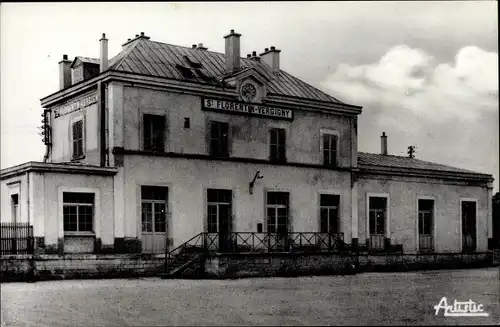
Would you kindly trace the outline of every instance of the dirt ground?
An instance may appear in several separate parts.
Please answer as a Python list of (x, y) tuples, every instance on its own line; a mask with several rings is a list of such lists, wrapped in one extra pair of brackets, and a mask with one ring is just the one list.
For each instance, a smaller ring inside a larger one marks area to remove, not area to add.
[[(156, 278), (138, 279), (81, 280), (54, 281), (33, 283), (1, 283), (1, 326), (140, 326), (195, 325), (413, 325), (500, 324), (500, 281), (499, 267), (487, 269), (434, 271), (403, 273), (368, 273), (356, 275), (289, 278), (259, 278), (232, 280), (164, 280)], [(443, 310), (436, 317), (434, 307), (442, 297), (447, 297), (448, 302), (472, 300), (483, 305), (489, 317), (443, 317)]]

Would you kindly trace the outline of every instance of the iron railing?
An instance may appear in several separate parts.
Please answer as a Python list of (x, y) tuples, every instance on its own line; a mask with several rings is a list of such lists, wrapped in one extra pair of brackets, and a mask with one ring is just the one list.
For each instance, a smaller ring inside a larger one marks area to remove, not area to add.
[(281, 252), (328, 252), (349, 251), (350, 247), (344, 241), (344, 233), (320, 233), (310, 232), (276, 233), (240, 232), (218, 233), (212, 233), (202, 232), (187, 241), (174, 249), (166, 253), (165, 262), (165, 271), (170, 271), (175, 268), (181, 266), (191, 259), (208, 252), (229, 253), (258, 253)]
[(205, 243), (205, 237), (206, 233), (199, 233), (187, 241), (170, 251), (166, 253), (165, 260), (165, 272), (170, 271), (172, 267), (173, 267), (182, 259), (184, 255), (204, 253), (206, 248)]
[(0, 255), (25, 254), (34, 254), (34, 246), (33, 227), (27, 223), (0, 223)]
[[(233, 253), (252, 252), (333, 252), (342, 250), (346, 248), (344, 241), (344, 237), (343, 233), (326, 233), (304, 232), (274, 233), (239, 232), (231, 232), (228, 237), (221, 240), (219, 234), (219, 252)], [(224, 244), (225, 240), (229, 244)]]

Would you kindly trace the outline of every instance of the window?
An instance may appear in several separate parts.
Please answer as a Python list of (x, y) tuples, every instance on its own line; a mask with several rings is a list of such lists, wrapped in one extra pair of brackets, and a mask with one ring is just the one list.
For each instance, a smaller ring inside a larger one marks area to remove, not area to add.
[(12, 214), (12, 220), (10, 220), (14, 223), (18, 222), (19, 216), (19, 209), (18, 198), (18, 194), (12, 194), (11, 196)]
[(195, 78), (195, 76), (191, 70), (191, 69), (181, 65), (177, 64), (176, 67), (181, 73), (184, 78), (190, 79)]
[(94, 201), (94, 193), (73, 193), (63, 192), (63, 210), (64, 232), (93, 232)]
[(288, 219), (289, 197), (289, 192), (267, 192), (267, 232), (272, 233), (277, 233), (282, 234), (288, 232)]
[(184, 128), (189, 129), (190, 127), (190, 118), (186, 117), (184, 119)]
[(286, 160), (286, 133), (285, 129), (279, 128), (272, 128), (270, 131), (270, 161), (285, 162)]
[(333, 166), (333, 167), (337, 165), (337, 135), (333, 134), (328, 134), (324, 133), (323, 135), (322, 133), (322, 138), (323, 164), (326, 166)]
[(207, 227), (209, 233), (217, 233), (226, 234), (230, 232), (231, 226), (231, 214), (232, 192), (231, 190), (215, 189), (207, 189), (207, 204), (208, 216)]
[(162, 115), (158, 115), (144, 114), (143, 119), (144, 123), (144, 151), (164, 151), (165, 122), (165, 117)]
[(320, 221), (321, 219), (320, 228), (320, 233), (339, 233), (339, 216), (338, 218), (340, 196), (331, 194), (320, 194)]
[(383, 197), (369, 197), (369, 228), (370, 234), (375, 235), (385, 235), (386, 211), (387, 207), (387, 199)]
[(141, 202), (142, 206), (141, 210), (142, 214), (142, 232), (151, 233), (166, 233), (166, 227), (167, 206), (168, 196), (168, 188), (155, 186), (141, 186)]
[(433, 212), (434, 200), (418, 200), (418, 206), (419, 222), (418, 226), (420, 235), (432, 235), (433, 216)]
[(72, 124), (72, 158), (75, 159), (80, 158), (84, 156), (84, 127), (83, 120), (78, 120)]
[(199, 69), (203, 67), (201, 63), (193, 61), (193, 60), (188, 57), (189, 56), (184, 55), (183, 57), (186, 62), (188, 62), (189, 66), (193, 68)]
[(211, 121), (210, 126), (210, 155), (218, 157), (229, 157), (229, 147), (228, 140), (229, 128), (229, 124), (223, 122)]

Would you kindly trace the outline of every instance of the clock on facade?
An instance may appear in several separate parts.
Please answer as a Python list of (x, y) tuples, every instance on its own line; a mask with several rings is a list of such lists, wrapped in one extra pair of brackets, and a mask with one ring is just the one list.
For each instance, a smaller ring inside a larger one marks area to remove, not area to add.
[(249, 83), (244, 83), (241, 88), (240, 93), (241, 96), (244, 101), (249, 102), (253, 101), (256, 97), (257, 93), (257, 89), (256, 88), (253, 84)]

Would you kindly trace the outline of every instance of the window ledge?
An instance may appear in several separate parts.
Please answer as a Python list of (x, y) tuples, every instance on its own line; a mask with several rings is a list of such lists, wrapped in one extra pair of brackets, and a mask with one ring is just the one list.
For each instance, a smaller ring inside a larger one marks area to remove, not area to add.
[(65, 231), (64, 234), (65, 238), (66, 236), (83, 237), (94, 237), (95, 235), (95, 233), (93, 232), (74, 232)]

